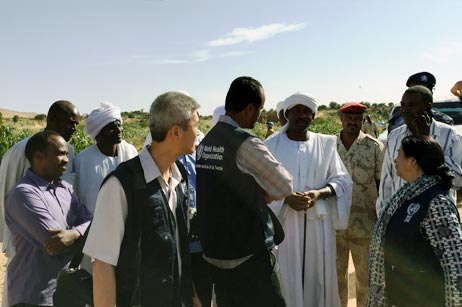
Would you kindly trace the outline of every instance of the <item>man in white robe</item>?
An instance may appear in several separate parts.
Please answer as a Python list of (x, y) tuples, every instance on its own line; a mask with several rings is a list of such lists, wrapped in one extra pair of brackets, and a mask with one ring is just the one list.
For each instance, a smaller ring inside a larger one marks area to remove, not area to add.
[(96, 201), (99, 189), (105, 177), (117, 167), (120, 163), (128, 160), (138, 155), (136, 148), (122, 139), (123, 128), (122, 127), (122, 119), (120, 109), (107, 102), (102, 102), (100, 108), (92, 110), (85, 122), (85, 132), (97, 143), (82, 151), (75, 157), (75, 170), (76, 174), (75, 185), (75, 189), (78, 196), (92, 214), (94, 214)]
[(348, 224), (348, 218), (352, 195), (352, 181), (336, 150), (336, 137), (309, 132), (308, 128), (317, 110), (317, 104), (314, 98), (304, 94), (296, 93), (285, 100), (285, 112), (288, 122), (279, 133), (265, 142), (271, 152), (293, 176), (293, 189), (295, 193), (284, 200), (273, 202), (270, 206), (280, 219), (285, 231), (285, 239), (277, 250), (277, 254), (287, 305), (293, 307), (340, 307), (336, 269), (336, 254), (335, 229), (345, 229)]
[[(30, 137), (27, 137), (14, 145), (6, 152), (2, 159), (0, 166), (0, 239), (3, 243), (2, 249), (8, 258), (8, 264), (14, 255), (14, 248), (12, 244), (10, 232), (5, 223), (4, 210), (4, 202), (8, 193), (16, 184), (18, 180), (24, 176), (30, 164), (25, 155), (25, 147)], [(63, 100), (58, 100), (51, 105), (47, 115), (47, 122), (45, 130), (52, 130), (57, 132), (68, 142), (75, 131), (80, 119), (80, 114), (77, 108), (71, 102)], [(66, 170), (61, 178), (72, 184), (74, 180), (74, 151), (72, 145), (68, 143), (68, 162)], [(2, 300), (2, 306), (7, 306), (7, 276), (5, 275)]]

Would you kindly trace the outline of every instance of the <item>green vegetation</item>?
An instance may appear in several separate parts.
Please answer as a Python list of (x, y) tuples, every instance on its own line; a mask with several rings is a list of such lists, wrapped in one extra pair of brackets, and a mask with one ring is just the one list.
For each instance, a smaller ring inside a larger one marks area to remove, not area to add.
[(27, 129), (21, 130), (22, 131), (17, 131), (17, 129), (7, 126), (1, 125), (0, 128), (0, 159), (4, 155), (9, 148), (16, 143), (24, 138), (31, 136), (33, 132)]
[[(0, 114), (0, 159), (13, 144), (20, 140), (33, 134), (43, 129), (46, 124), (46, 115), (40, 114), (33, 119), (26, 119), (16, 116), (13, 118), (2, 118)], [(138, 150), (142, 149), (146, 137), (149, 132), (148, 121), (148, 114), (142, 110), (130, 112), (123, 112), (124, 139), (135, 146)], [(340, 131), (341, 125), (336, 112), (341, 105), (335, 102), (331, 102), (328, 106), (320, 106), (317, 114), (310, 127), (310, 131), (327, 134), (335, 134)], [(280, 126), (274, 109), (263, 110), (259, 120), (254, 127), (253, 132), (263, 139), (266, 133), (266, 121), (273, 121), (275, 124), (275, 130), (279, 130)], [(95, 143), (84, 132), (84, 119), (82, 119), (70, 141), (76, 153)], [(388, 115), (394, 104), (373, 104), (366, 102), (362, 102), (369, 107), (368, 113), (374, 122), (386, 122)], [(200, 116), (199, 129), (206, 134), (210, 129), (212, 125), (212, 116)]]
[(77, 127), (77, 128), (70, 141), (68, 142), (73, 146), (75, 154), (80, 153), (79, 152), (95, 143), (89, 136), (85, 134), (84, 130), (84, 126), (81, 122)]
[(46, 120), (47, 116), (46, 114), (37, 114), (34, 118), (35, 120), (42, 121)]

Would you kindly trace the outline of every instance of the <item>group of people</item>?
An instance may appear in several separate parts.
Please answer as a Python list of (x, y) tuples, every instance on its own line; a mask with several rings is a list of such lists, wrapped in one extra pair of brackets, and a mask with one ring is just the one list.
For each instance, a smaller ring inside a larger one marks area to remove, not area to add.
[[(348, 302), (348, 259), (351, 252), (356, 271), (357, 306), (462, 306), (462, 234), (453, 191), (460, 186), (462, 148), (459, 137), (450, 125), (437, 121), (431, 110), (433, 92), (423, 84), (409, 84), (401, 99), (402, 126), (392, 131), (385, 146), (372, 135), (362, 132), (367, 106), (354, 102), (346, 103), (338, 111), (342, 129), (337, 135), (330, 136), (308, 131), (317, 113), (318, 103), (314, 97), (299, 91), (278, 104), (277, 111), (282, 127), (274, 132), (268, 123), (269, 134), (265, 142), (251, 132), (265, 104), (265, 92), (260, 82), (251, 77), (237, 77), (229, 86), (224, 107), (217, 108), (213, 128), (204, 136), (199, 130), (198, 102), (184, 91), (168, 92), (157, 97), (151, 105), (149, 120), (150, 135), (141, 153), (122, 139), (122, 119), (119, 108), (105, 102), (91, 112), (85, 122), (85, 132), (97, 142), (74, 157), (72, 146), (68, 142), (80, 119), (79, 110), (69, 101), (57, 101), (50, 107), (45, 130), (12, 146), (0, 164), (0, 217), (5, 221), (3, 245), (8, 257), (4, 306), (25, 307), (52, 306), (58, 273), (68, 267), (77, 243), (85, 239), (83, 251), (87, 257), (81, 265), (93, 274), (94, 306), (211, 306), (213, 291), (218, 307), (236, 306), (345, 307)], [(428, 81), (422, 74), (413, 79)]]

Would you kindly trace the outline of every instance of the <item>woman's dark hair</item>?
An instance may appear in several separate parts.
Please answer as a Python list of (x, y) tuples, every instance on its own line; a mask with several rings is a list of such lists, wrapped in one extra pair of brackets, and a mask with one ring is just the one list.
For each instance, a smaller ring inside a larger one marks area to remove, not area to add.
[(438, 177), (441, 185), (444, 189), (449, 190), (452, 186), (452, 179), (455, 177), (446, 165), (445, 166), (444, 153), (440, 146), (432, 137), (419, 135), (411, 135), (404, 138), (401, 144), (403, 153), (408, 157), (413, 157), (424, 173), (424, 174)]

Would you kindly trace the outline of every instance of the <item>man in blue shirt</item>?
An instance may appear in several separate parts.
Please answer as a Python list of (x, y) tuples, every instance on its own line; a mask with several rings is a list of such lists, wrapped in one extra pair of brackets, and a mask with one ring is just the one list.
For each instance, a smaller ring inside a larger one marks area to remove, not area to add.
[(5, 205), (5, 214), (6, 222), (11, 231), (13, 245), (16, 251), (16, 255), (8, 266), (8, 280), (9, 306), (19, 307), (40, 306), (53, 306), (52, 298), (55, 290), (58, 272), (67, 268), (72, 257), (73, 244), (83, 235), (91, 220), (91, 214), (76, 196), (70, 184), (60, 178), (66, 169), (68, 162), (68, 145), (61, 135), (53, 131), (46, 130), (33, 135), (27, 143), (25, 150), (26, 156), (31, 165), (24, 176), (8, 194)]

